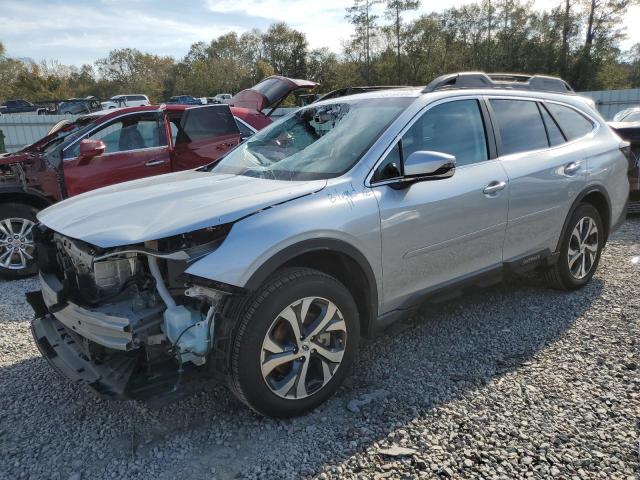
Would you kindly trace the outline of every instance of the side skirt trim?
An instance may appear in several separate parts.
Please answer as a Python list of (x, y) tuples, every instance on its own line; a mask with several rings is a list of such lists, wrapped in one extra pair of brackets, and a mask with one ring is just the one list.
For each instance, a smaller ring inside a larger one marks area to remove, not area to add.
[(485, 288), (501, 282), (506, 278), (542, 267), (553, 265), (557, 262), (558, 254), (546, 249), (506, 261), (502, 265), (489, 268), (436, 286), (412, 295), (403, 303), (401, 307), (379, 316), (374, 323), (371, 336), (379, 335), (390, 325), (399, 320), (406, 319), (424, 303), (438, 303), (452, 299), (480, 288)]

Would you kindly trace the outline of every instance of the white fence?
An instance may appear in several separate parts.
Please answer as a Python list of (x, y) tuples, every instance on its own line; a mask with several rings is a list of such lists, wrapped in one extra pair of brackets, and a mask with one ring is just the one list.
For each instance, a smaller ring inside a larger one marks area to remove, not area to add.
[(611, 120), (616, 113), (626, 108), (640, 106), (640, 89), (625, 89), (623, 90), (616, 90), (580, 92), (580, 95), (588, 96), (594, 100), (599, 111), (606, 120)]
[(7, 152), (13, 152), (19, 150), (29, 144), (33, 143), (46, 135), (52, 126), (64, 119), (74, 120), (76, 115), (47, 115), (25, 114), (5, 114), (0, 117), (0, 129), (4, 135), (5, 148)]

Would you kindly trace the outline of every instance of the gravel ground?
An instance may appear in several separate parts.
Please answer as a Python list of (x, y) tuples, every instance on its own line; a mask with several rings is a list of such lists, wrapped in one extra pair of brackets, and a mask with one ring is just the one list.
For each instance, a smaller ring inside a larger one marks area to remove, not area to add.
[(0, 284), (0, 478), (92, 479), (111, 478), (151, 479), (250, 478), (411, 478), (424, 477), (541, 478), (638, 478), (640, 474), (640, 376), (639, 372), (640, 268), (640, 234), (640, 219), (631, 219), (609, 242), (596, 277), (584, 290), (569, 294), (547, 290), (534, 280), (515, 281), (452, 301), (426, 307), (420, 315), (363, 347), (352, 379), (331, 401), (304, 417), (285, 421), (260, 418), (238, 403), (225, 389), (208, 384), (203, 392), (159, 409), (138, 402), (106, 402), (56, 376), (37, 352), (28, 329), (30, 314), (22, 293), (36, 287), (34, 280)]

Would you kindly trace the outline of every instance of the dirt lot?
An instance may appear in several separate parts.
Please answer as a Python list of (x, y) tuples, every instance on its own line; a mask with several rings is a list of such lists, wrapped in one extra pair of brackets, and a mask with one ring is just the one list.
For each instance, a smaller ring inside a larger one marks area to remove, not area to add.
[(640, 334), (640, 219), (631, 219), (609, 242), (596, 277), (586, 289), (569, 294), (547, 290), (534, 280), (512, 282), (452, 301), (426, 307), (422, 314), (363, 347), (354, 375), (341, 392), (321, 408), (299, 419), (280, 421), (260, 418), (238, 403), (225, 389), (206, 384), (203, 392), (159, 409), (135, 402), (106, 402), (56, 376), (35, 348), (28, 327), (31, 312), (23, 300), (23, 293), (37, 286), (33, 280), (0, 284), (0, 478), (87, 479), (114, 478), (150, 479), (271, 478), (359, 478), (476, 477), (638, 478), (640, 474)]

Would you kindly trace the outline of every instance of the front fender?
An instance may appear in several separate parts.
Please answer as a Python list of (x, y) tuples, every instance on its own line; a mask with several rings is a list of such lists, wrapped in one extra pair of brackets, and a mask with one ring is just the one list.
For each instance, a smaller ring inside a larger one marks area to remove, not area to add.
[(243, 288), (254, 290), (281, 260), (297, 252), (302, 253), (310, 248), (325, 249), (340, 248), (341, 253), (348, 253), (374, 277), (379, 305), (382, 299), (382, 289), (380, 222), (377, 200), (373, 191), (363, 186), (357, 191), (350, 184), (328, 187), (320, 192), (297, 199), (262, 211), (236, 222), (222, 245), (215, 251), (191, 265), (185, 273)]

